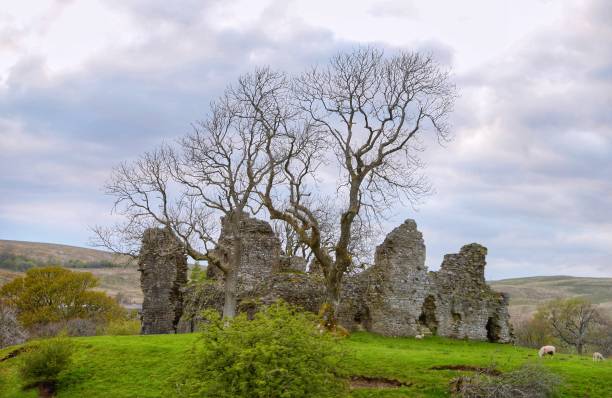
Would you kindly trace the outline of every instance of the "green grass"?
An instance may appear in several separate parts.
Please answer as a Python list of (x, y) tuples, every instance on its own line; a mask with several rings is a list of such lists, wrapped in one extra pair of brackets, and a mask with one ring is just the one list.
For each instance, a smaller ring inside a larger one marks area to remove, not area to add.
[[(352, 396), (361, 398), (370, 397), (398, 398), (403, 397), (446, 397), (449, 381), (461, 372), (445, 370), (431, 370), (432, 366), (447, 365), (468, 365), (485, 367), (495, 362), (501, 371), (511, 370), (526, 362), (540, 361), (563, 378), (564, 382), (560, 397), (612, 397), (612, 361), (593, 363), (590, 357), (560, 354), (553, 358), (539, 359), (535, 350), (520, 348), (514, 346), (437, 338), (418, 340), (410, 338), (388, 338), (366, 333), (356, 333), (342, 343), (347, 346), (347, 364), (352, 375), (375, 376), (396, 379), (412, 385), (395, 389), (361, 389), (353, 391)], [(162, 397), (161, 390), (168, 376), (182, 365), (183, 355), (197, 338), (195, 334), (178, 335), (132, 336), (113, 336), (74, 338), (77, 348), (74, 365), (60, 380), (58, 398), (102, 397), (127, 398)], [(0, 396), (9, 398), (36, 397), (34, 391), (21, 391), (17, 368), (20, 360), (18, 356), (0, 363), (0, 372), (5, 372), (9, 388)], [(0, 350), (0, 359), (13, 349)]]

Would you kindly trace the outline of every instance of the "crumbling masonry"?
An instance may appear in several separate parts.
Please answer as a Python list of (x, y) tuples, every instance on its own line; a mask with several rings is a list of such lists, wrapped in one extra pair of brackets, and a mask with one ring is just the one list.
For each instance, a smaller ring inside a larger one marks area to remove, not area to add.
[(150, 228), (146, 230), (144, 234), (138, 260), (138, 266), (141, 273), (141, 286), (144, 295), (141, 318), (142, 322), (141, 333), (146, 334), (176, 333), (177, 327), (183, 312), (183, 289), (187, 282), (187, 259), (180, 243), (171, 232), (165, 229)]
[[(374, 266), (360, 273), (345, 278), (339, 315), (339, 322), (350, 330), (366, 330), (389, 336), (412, 336), (424, 334), (498, 342), (511, 342), (512, 336), (508, 311), (508, 297), (491, 289), (484, 281), (487, 248), (475, 243), (463, 246), (458, 254), (446, 254), (439, 271), (429, 273), (425, 265), (425, 244), (414, 220), (408, 220), (388, 234), (382, 244), (376, 248)], [(266, 222), (251, 218), (245, 220), (241, 230), (243, 245), (243, 265), (240, 271), (239, 310), (249, 313), (256, 310), (257, 306), (281, 299), (310, 311), (318, 311), (324, 296), (323, 284), (319, 273), (306, 273), (306, 263), (302, 258), (282, 256), (278, 239)], [(194, 331), (199, 321), (198, 316), (205, 307), (221, 310), (223, 303), (223, 276), (210, 269), (209, 280), (203, 283), (185, 285), (183, 289), (185, 300), (182, 317), (175, 329), (179, 332)], [(229, 251), (228, 241), (221, 232), (220, 249)]]

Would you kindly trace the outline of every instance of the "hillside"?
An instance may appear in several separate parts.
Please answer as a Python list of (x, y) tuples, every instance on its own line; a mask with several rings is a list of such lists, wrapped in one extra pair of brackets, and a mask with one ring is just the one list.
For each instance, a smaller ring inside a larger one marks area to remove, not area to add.
[(516, 278), (488, 282), (495, 290), (510, 294), (510, 308), (512, 317), (516, 320), (533, 313), (538, 305), (546, 301), (557, 298), (578, 297), (584, 297), (599, 305), (612, 316), (612, 278), (593, 278), (562, 276), (540, 276), (536, 277)]
[(66, 266), (77, 266), (85, 264), (94, 264), (120, 265), (124, 265), (130, 260), (124, 256), (118, 256), (110, 252), (88, 248), (57, 244), (7, 240), (0, 240), (0, 255), (5, 256), (21, 257), (35, 262), (44, 264), (55, 263)]
[[(563, 384), (559, 392), (559, 397), (612, 397), (612, 361), (595, 363), (587, 356), (559, 354), (553, 358), (539, 359), (535, 350), (499, 344), (437, 338), (416, 339), (382, 337), (367, 333), (355, 333), (341, 343), (346, 347), (345, 361), (349, 375), (353, 378), (351, 398), (447, 397), (450, 380), (460, 375), (466, 375), (495, 363), (502, 372), (511, 370), (527, 362), (540, 362), (562, 378)], [(176, 369), (188, 365), (184, 363), (185, 353), (197, 338), (197, 334), (122, 336), (109, 336), (78, 338), (73, 339), (77, 346), (75, 362), (60, 381), (58, 398), (97, 397), (133, 398), (138, 397), (166, 397), (162, 391), (168, 379)], [(17, 368), (19, 357), (3, 360), (14, 348), (0, 350), (0, 371), (7, 370), (9, 389), (6, 396), (16, 398), (36, 396), (30, 392), (21, 391)], [(387, 384), (382, 380), (396, 380), (405, 385), (399, 387)], [(372, 387), (372, 379), (378, 382)], [(464, 370), (471, 367), (472, 371)]]
[(128, 257), (115, 255), (109, 252), (94, 249), (63, 245), (46, 243), (0, 240), (0, 285), (22, 275), (26, 269), (36, 266), (43, 266), (53, 264), (57, 264), (69, 267), (75, 271), (92, 272), (99, 280), (99, 288), (113, 297), (121, 292), (123, 304), (137, 304), (142, 302), (142, 293), (140, 288), (139, 273)]

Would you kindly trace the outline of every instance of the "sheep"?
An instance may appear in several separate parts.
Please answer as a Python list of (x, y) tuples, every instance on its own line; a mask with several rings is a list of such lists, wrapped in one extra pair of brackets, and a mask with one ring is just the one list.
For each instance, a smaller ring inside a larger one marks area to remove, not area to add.
[(553, 355), (555, 354), (556, 350), (557, 349), (553, 346), (548, 345), (540, 348), (538, 354), (540, 358), (547, 354), (552, 356)]
[(422, 339), (424, 338), (424, 334), (417, 334), (415, 337), (415, 339)]
[(593, 355), (593, 361), (600, 361), (605, 360), (604, 356), (600, 353), (598, 352), (594, 352)]

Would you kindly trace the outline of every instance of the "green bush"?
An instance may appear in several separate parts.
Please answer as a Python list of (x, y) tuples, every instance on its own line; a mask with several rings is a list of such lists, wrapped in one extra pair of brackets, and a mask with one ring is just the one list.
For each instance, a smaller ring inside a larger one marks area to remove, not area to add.
[(104, 335), (136, 335), (140, 334), (140, 330), (141, 326), (140, 321), (132, 319), (119, 319), (110, 321), (104, 329)]
[(74, 351), (74, 346), (68, 338), (64, 337), (58, 337), (40, 341), (33, 345), (23, 356), (20, 368), (20, 373), (26, 387), (40, 386), (42, 384), (49, 384), (53, 385), (57, 382), (59, 375), (69, 367), (72, 361), (72, 355)]
[(185, 369), (179, 373), (170, 386), (172, 395), (183, 397), (250, 398), (316, 398), (341, 397), (346, 395), (346, 383), (342, 378), (341, 364), (342, 354), (336, 338), (317, 329), (315, 315), (300, 312), (284, 303), (265, 307), (249, 321), (244, 313), (229, 321), (222, 320), (216, 311), (204, 312), (205, 321), (202, 327), (202, 336), (195, 345), (185, 365)]

